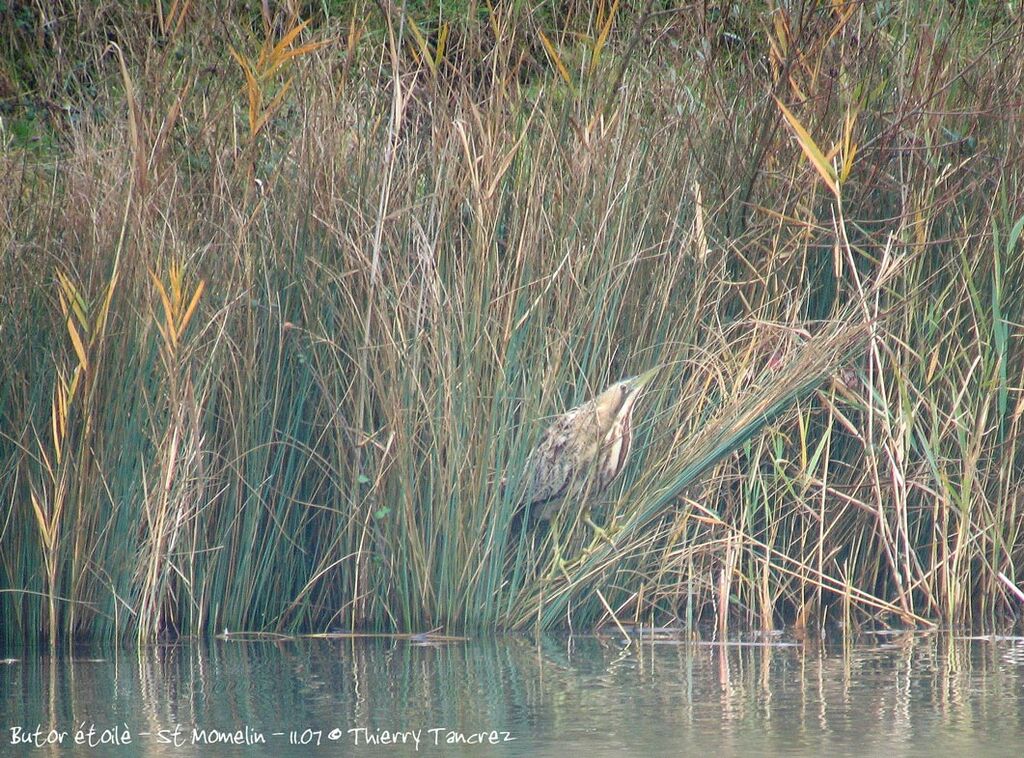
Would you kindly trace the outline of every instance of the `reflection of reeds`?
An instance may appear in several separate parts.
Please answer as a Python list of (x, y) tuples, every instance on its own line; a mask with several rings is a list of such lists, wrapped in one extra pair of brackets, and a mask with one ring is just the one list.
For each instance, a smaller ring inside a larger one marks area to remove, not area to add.
[[(880, 22), (855, 6), (796, 25), (777, 10), (762, 51), (771, 66), (745, 65), (669, 13), (644, 18), (680, 44), (655, 48), (656, 66), (641, 62), (637, 45), (648, 34), (623, 12), (557, 22), (582, 25), (579, 36), (531, 31), (555, 20), (494, 14), (480, 27), (376, 22), (265, 23), (263, 43), (225, 45), (197, 16), (160, 18), (165, 46), (120, 44), (90, 82), (99, 92), (58, 146), (59, 172), (18, 144), (1, 157), (0, 232), (3, 242), (0, 330), (0, 611), (7, 640), (58, 634), (147, 639), (166, 633), (494, 628), (709, 620), (767, 626), (784, 621), (994, 623), (1014, 608), (1024, 547), (1020, 455), (1021, 203), (1019, 153), (1022, 123), (1009, 117), (1023, 74), (1012, 31), (998, 20), (959, 24), (896, 46), (888, 28), (919, 29), (903, 9)], [(595, 514), (619, 527), (613, 542), (583, 555), (585, 529), (568, 537), (573, 580), (548, 579), (551, 548), (540, 533), (511, 533), (516, 476), (547, 420), (616, 378), (656, 365), (664, 367), (638, 410), (634, 459)], [(767, 33), (750, 17), (752, 40)], [(487, 49), (486, 73), (472, 62)]]
[(31, 655), (10, 671), (23, 684), (26, 694), (8, 698), (4, 715), (13, 725), (43, 723), (59, 728), (128, 726), (135, 748), (160, 750), (157, 734), (166, 737), (180, 724), (180, 738), (189, 745), (193, 729), (230, 732), (247, 728), (265, 735), (279, 750), (291, 729), (392, 728), (498, 729), (511, 731), (522, 754), (549, 755), (571, 743), (607, 752), (658, 754), (714, 743), (743, 754), (759, 748), (771, 754), (793, 752), (796, 733), (802, 750), (814, 754), (863, 751), (875, 755), (896, 744), (933, 745), (995, 743), (1004, 746), (1019, 738), (1020, 640), (972, 640), (941, 634), (905, 634), (848, 636), (839, 644), (782, 642), (775, 634), (747, 644), (686, 638), (622, 646), (617, 642), (588, 636), (486, 639), (428, 648), (384, 640), (308, 641), (154, 645), (134, 651), (114, 650), (101, 659)]

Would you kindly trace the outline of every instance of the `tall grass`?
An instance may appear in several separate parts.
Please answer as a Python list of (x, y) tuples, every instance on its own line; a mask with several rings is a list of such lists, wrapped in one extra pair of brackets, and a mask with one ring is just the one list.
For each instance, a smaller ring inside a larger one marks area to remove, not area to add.
[[(589, 15), (473, 9), (455, 20), (347, 11), (306, 26), (282, 16), (229, 27), (199, 16), (147, 18), (151, 26), (88, 18), (70, 1), (65, 45), (77, 44), (94, 93), (68, 120), (52, 127), (58, 145), (43, 151), (5, 131), (0, 206), (3, 264), (0, 417), (0, 613), (5, 641), (88, 637), (105, 640), (250, 630), (586, 627), (614, 622), (775, 625), (947, 623), (994, 627), (1016, 617), (1024, 547), (1020, 501), (1022, 199), (1019, 28), (1008, 15), (960, 16), (942, 2), (898, 9), (877, 2), (791, 11), (759, 4), (722, 16), (610, 8)], [(513, 529), (515, 480), (548, 419), (620, 377), (658, 364), (664, 367), (638, 410), (636, 451), (624, 477), (604, 496), (598, 517), (617, 525), (612, 544), (593, 544), (584, 525), (569, 529), (569, 577), (554, 571), (550, 536)]]

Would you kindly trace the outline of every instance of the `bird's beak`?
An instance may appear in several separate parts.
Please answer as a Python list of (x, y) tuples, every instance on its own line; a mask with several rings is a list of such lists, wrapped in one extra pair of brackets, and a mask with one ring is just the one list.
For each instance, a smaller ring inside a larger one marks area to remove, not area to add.
[(631, 381), (631, 388), (633, 392), (638, 392), (648, 384), (660, 370), (660, 366), (657, 366), (635, 377)]

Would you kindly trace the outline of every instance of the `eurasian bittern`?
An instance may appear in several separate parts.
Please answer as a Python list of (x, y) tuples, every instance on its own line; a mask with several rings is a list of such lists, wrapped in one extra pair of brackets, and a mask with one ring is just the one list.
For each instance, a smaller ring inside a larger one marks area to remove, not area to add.
[(588, 500), (607, 488), (626, 465), (632, 448), (632, 414), (641, 392), (657, 372), (657, 368), (612, 384), (596, 397), (568, 411), (557, 418), (545, 432), (540, 442), (528, 457), (526, 467), (526, 501), (531, 507), (541, 505), (539, 512), (534, 515), (542, 520), (555, 520), (566, 505), (575, 503), (583, 513), (583, 519), (597, 534), (607, 539), (605, 530), (595, 525), (589, 516)]

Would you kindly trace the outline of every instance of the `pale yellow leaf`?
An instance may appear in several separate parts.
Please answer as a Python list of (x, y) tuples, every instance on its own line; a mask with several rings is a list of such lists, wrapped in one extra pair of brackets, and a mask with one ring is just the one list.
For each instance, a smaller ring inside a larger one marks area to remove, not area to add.
[(559, 73), (566, 83), (572, 86), (572, 79), (566, 67), (551, 42), (542, 30), (538, 30), (538, 34), (547, 53), (556, 67)]
[(412, 18), (408, 19), (409, 26), (420, 52), (420, 56), (427, 64), (432, 74), (436, 74), (436, 65), (430, 52), (428, 44), (424, 36)]
[(257, 121), (254, 134), (259, 133), (276, 111), (281, 104), (292, 83), (292, 79), (289, 79), (269, 104)]
[(600, 61), (601, 54), (605, 46), (616, 16), (619, 5), (619, 0), (615, 0), (609, 11), (608, 16), (594, 44), (591, 57), (590, 70), (591, 74), (596, 69)]
[(201, 279), (197, 286), (189, 305), (181, 319), (178, 326), (178, 338), (180, 339), (193, 315), (205, 287), (205, 281)]
[(774, 98), (777, 104), (805, 154), (833, 193), (838, 199), (839, 193), (835, 171), (809, 133), (798, 120), (778, 98)]
[(169, 348), (173, 348), (175, 344), (174, 311), (164, 285), (154, 273), (150, 272), (150, 275), (158, 292), (164, 311), (166, 330), (163, 325), (158, 322), (158, 328)]
[(284, 35), (274, 47), (270, 56), (272, 62), (284, 54), (291, 45), (295, 39), (308, 25), (308, 20), (300, 23)]
[(435, 66), (439, 66), (443, 58), (446, 47), (450, 24), (445, 23), (442, 27), (439, 33), (438, 40), (435, 51)]
[(67, 319), (66, 324), (74, 349), (79, 361), (79, 365), (85, 368), (89, 365), (85, 348), (77, 329), (71, 319)]

